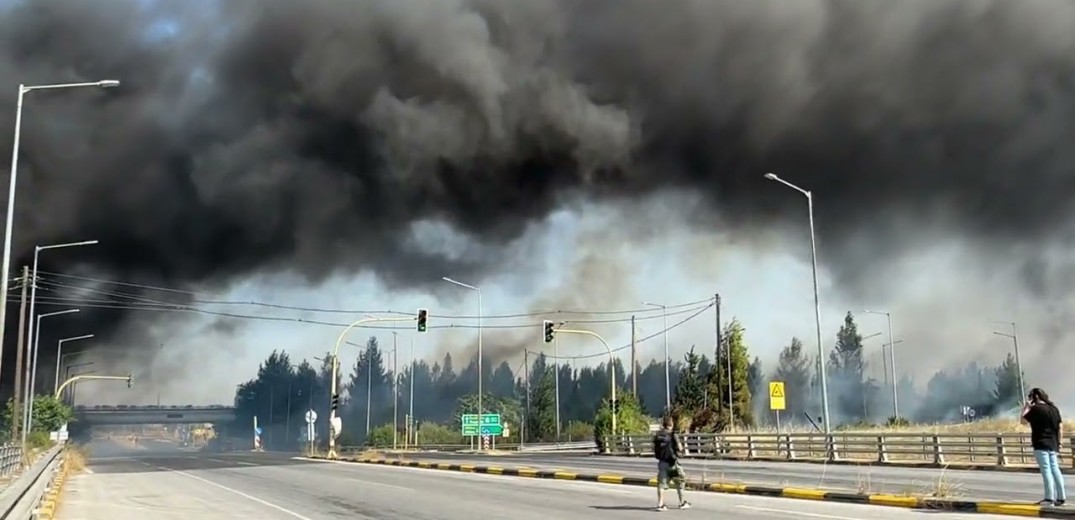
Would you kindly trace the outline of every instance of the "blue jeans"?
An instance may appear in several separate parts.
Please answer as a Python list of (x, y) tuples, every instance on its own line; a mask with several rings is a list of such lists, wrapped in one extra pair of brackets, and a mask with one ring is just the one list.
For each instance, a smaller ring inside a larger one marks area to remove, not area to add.
[(1066, 500), (1066, 493), (1064, 487), (1064, 480), (1058, 462), (1058, 453), (1054, 451), (1038, 450), (1034, 450), (1034, 455), (1042, 475), (1045, 491), (1045, 499), (1050, 501), (1061, 500)]

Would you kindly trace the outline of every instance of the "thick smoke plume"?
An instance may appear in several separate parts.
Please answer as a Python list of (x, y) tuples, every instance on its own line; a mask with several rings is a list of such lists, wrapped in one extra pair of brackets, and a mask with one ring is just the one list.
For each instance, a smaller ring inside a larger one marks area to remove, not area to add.
[[(0, 12), (0, 121), (13, 121), (15, 84), (122, 79), (122, 88), (104, 92), (32, 93), (27, 101), (15, 243), (22, 265), (36, 244), (96, 238), (109, 245), (77, 256), (99, 274), (177, 287), (219, 283), (261, 271), (293, 270), (316, 282), (334, 273), (372, 270), (392, 286), (435, 284), (444, 271), (474, 278), (504, 268), (497, 246), (520, 236), (528, 226), (576, 196), (632, 201), (670, 190), (695, 192), (709, 203), (697, 222), (719, 221), (736, 234), (804, 225), (803, 198), (761, 178), (769, 170), (815, 191), (818, 232), (828, 249), (823, 261), (844, 290), (855, 290), (868, 266), (927, 241), (962, 234), (974, 247), (1035, 250), (1069, 232), (1075, 150), (1075, 4), (1065, 0), (911, 0), (883, 4), (848, 1), (420, 0), (264, 0), (160, 2), (38, 0), (11, 4)], [(416, 223), (443, 222), (489, 246), (478, 255), (446, 255), (409, 238)], [(1027, 288), (1033, 291), (1044, 253), (1027, 267)], [(55, 255), (43, 267), (64, 270), (67, 256)], [(10, 152), (10, 139), (0, 139), (0, 154)]]

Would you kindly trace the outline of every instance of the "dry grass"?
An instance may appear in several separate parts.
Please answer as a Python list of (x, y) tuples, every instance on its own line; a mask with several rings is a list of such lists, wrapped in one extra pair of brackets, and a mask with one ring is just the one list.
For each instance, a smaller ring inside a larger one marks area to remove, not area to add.
[(65, 452), (64, 460), (68, 471), (76, 474), (84, 470), (88, 463), (89, 455), (89, 451), (85, 446), (69, 445)]

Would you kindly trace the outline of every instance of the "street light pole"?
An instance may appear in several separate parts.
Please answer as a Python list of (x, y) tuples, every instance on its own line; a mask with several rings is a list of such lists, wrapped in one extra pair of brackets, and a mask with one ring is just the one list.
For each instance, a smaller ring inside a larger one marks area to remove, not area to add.
[(8, 203), (5, 227), (4, 249), (0, 269), (0, 291), (5, 297), (0, 299), (0, 359), (2, 359), (3, 342), (6, 320), (6, 305), (9, 286), (9, 277), (13, 231), (13, 226), (16, 197), (18, 163), (21, 138), (21, 125), (25, 94), (35, 90), (51, 90), (90, 87), (107, 88), (119, 86), (119, 81), (113, 80), (105, 80), (96, 82), (36, 85), (29, 86), (20, 84), (18, 88), (15, 127), (13, 141), (11, 167), (9, 178)]
[(62, 352), (62, 347), (65, 342), (89, 339), (94, 338), (94, 333), (80, 336), (60, 339), (57, 344), (57, 352), (56, 367), (54, 379), (54, 392), (59, 388), (60, 382), (60, 363)]
[[(38, 274), (39, 256), (41, 252), (47, 250), (74, 247), (93, 245), (98, 244), (97, 240), (86, 241), (40, 246), (35, 247), (32, 271), (32, 277), (30, 303), (30, 307), (29, 312), (31, 317), (35, 316), (36, 292), (38, 285)], [(33, 327), (30, 327), (30, 333), (26, 339), (26, 352), (30, 352), (30, 346), (35, 343), (36, 333)]]
[[(478, 296), (478, 348), (477, 367), (478, 389), (478, 407), (477, 412), (479, 420), (479, 430), (481, 425), (481, 420), (483, 412), (483, 396), (482, 381), (483, 377), (482, 366), (483, 349), (482, 342), (482, 293), (481, 289), (475, 286), (463, 283), (447, 277), (442, 277), (443, 281), (476, 291)], [(478, 451), (481, 451), (483, 447), (480, 441), (477, 447)]]
[(79, 312), (81, 310), (76, 308), (37, 315), (34, 329), (36, 330), (35, 339), (32, 353), (28, 350), (26, 353), (27, 361), (25, 369), (25, 389), (24, 394), (27, 398), (23, 404), (23, 421), (22, 440), (25, 445), (28, 432), (27, 428), (32, 414), (34, 394), (37, 392), (36, 379), (38, 364), (38, 344), (40, 336), (40, 326), (42, 318), (47, 317)]
[(1008, 334), (994, 331), (994, 334), (1007, 337), (1013, 340), (1014, 346), (1014, 351), (1016, 363), (1016, 367), (1018, 372), (1018, 381), (1020, 389), (1020, 394), (1024, 399), (1027, 394), (1025, 387), (1023, 370), (1021, 364), (1020, 353), (1017, 335), (1016, 322), (993, 321), (993, 323), (1011, 325), (1013, 332), (1012, 334)]
[(644, 305), (662, 308), (664, 333), (663, 331), (664, 349), (664, 369), (666, 397), (666, 412), (671, 410), (670, 368), (670, 359), (668, 338), (667, 309), (667, 305), (658, 304), (647, 302), (643, 302)]
[(814, 225), (814, 217), (812, 192), (801, 188), (783, 179), (772, 173), (767, 173), (764, 178), (780, 183), (801, 193), (807, 198), (808, 204), (809, 221), (811, 245), (814, 298), (815, 302), (815, 317), (816, 323), (818, 366), (821, 386), (823, 421), (825, 434), (830, 436), (831, 432), (827, 386), (826, 368), (823, 360), (824, 352), (822, 337), (817, 265), (816, 239)]
[(863, 313), (882, 315), (886, 316), (888, 329), (889, 342), (888, 355), (889, 365), (894, 418), (898, 420), (899, 418), (898, 397), (894, 350), (895, 340), (893, 335), (892, 318), (891, 312), (874, 311), (870, 310), (864, 310)]
[(410, 334), (410, 356), (411, 360), (410, 364), (409, 399), (408, 414), (410, 418), (411, 425), (408, 430), (409, 437), (405, 444), (411, 444), (411, 439), (414, 438), (414, 445), (417, 446), (417, 432), (415, 427), (416, 423), (414, 415), (414, 385), (416, 365), (414, 355), (414, 334)]

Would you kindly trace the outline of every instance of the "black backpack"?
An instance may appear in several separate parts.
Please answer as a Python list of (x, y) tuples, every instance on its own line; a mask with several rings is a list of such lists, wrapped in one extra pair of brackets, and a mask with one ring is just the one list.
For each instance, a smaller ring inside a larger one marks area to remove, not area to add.
[(657, 460), (669, 462), (673, 462), (677, 460), (675, 449), (675, 438), (673, 433), (668, 431), (659, 431), (654, 438), (654, 456)]

